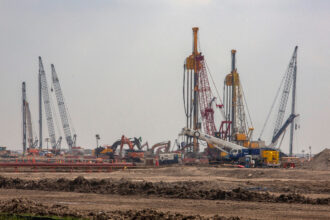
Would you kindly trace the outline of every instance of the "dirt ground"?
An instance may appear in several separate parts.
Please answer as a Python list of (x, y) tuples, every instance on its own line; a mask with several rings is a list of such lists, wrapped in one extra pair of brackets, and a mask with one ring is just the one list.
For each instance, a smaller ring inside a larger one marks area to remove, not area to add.
[[(165, 168), (122, 170), (109, 173), (0, 173), (0, 200), (4, 201), (19, 198), (24, 198), (41, 203), (48, 206), (63, 205), (81, 212), (95, 212), (93, 213), (151, 209), (156, 212), (173, 213), (174, 219), (179, 217), (174, 215), (179, 213), (186, 216), (214, 217), (216, 215), (226, 217), (237, 217), (241, 219), (330, 219), (330, 171), (320, 171), (304, 169), (250, 169), (207, 167), (167, 167)], [(168, 215), (160, 214), (165, 218), (172, 218)], [(66, 187), (72, 185), (75, 187)]]

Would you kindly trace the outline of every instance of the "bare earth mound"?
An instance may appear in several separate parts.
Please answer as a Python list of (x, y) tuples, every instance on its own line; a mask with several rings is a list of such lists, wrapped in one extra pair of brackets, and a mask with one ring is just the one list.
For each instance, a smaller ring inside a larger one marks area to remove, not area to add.
[(60, 191), (71, 192), (90, 193), (128, 195), (155, 196), (169, 198), (208, 200), (225, 200), (246, 201), (265, 202), (288, 203), (317, 204), (322, 204), (326, 205), (330, 204), (330, 198), (318, 198), (312, 199), (296, 193), (282, 194), (278, 196), (272, 195), (267, 192), (263, 193), (257, 192), (252, 192), (241, 188), (237, 188), (226, 191), (219, 189), (207, 189), (205, 182), (190, 181), (165, 183), (166, 182), (155, 182), (157, 183), (143, 181), (141, 182), (134, 182), (123, 179), (122, 180), (104, 179), (92, 179), (88, 180), (81, 176), (78, 177), (73, 180), (63, 178), (57, 179), (27, 180), (16, 178), (8, 178), (0, 176), (0, 188), (7, 189), (43, 190), (50, 191)]
[(330, 170), (330, 149), (324, 149), (323, 151), (314, 156), (312, 160), (310, 162), (310, 164), (309, 164), (312, 169), (319, 170)]
[(191, 215), (189, 216), (178, 213), (172, 213), (166, 212), (166, 213), (150, 209), (121, 211), (101, 212), (78, 211), (74, 209), (71, 209), (67, 206), (57, 204), (50, 206), (45, 205), (41, 203), (26, 199), (18, 199), (14, 199), (7, 201), (0, 201), (0, 212), (10, 214), (28, 214), (38, 216), (48, 216), (71, 217), (89, 219), (105, 220), (108, 219), (188, 219), (196, 219), (203, 220), (201, 219), (228, 220), (239, 220), (239, 217), (225, 217), (216, 215), (212, 217), (205, 218), (201, 216), (197, 215)]
[(236, 219), (235, 215), (242, 220), (263, 219), (290, 219), (294, 220), (307, 219), (329, 219), (330, 205), (330, 170), (300, 169), (241, 169), (237, 168), (176, 166), (176, 167), (124, 170), (106, 173), (97, 172), (91, 173), (40, 173), (36, 172), (0, 173), (0, 218), (5, 219), (14, 215), (23, 216), (25, 213), (43, 218), (47, 216), (70, 216), (78, 218), (97, 219)]

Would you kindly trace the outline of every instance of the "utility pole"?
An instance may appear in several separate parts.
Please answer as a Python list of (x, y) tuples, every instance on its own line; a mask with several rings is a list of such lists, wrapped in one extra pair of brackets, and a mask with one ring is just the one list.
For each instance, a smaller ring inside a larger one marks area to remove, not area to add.
[(22, 118), (23, 134), (23, 155), (25, 155), (26, 151), (26, 127), (27, 129), (26, 120), (26, 89), (25, 82), (23, 82), (22, 85)]
[[(296, 88), (297, 70), (297, 52), (298, 46), (296, 46), (294, 52), (294, 58), (295, 62), (294, 63), (293, 76), (292, 101), (291, 111), (291, 115), (295, 115), (295, 110), (296, 92)], [(293, 120), (291, 124), (290, 133), (290, 145), (289, 154), (291, 158), (293, 154), (293, 141), (294, 135), (295, 123), (294, 121), (296, 120)]]

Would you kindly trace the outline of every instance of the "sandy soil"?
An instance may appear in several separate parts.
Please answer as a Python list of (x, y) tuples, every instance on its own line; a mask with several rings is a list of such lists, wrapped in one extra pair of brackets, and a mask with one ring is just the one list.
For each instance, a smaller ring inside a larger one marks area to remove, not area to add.
[(283, 193), (320, 194), (320, 196), (330, 195), (330, 171), (319, 171), (304, 169), (251, 169), (229, 168), (205, 167), (165, 167), (167, 168), (149, 169), (144, 169), (122, 170), (109, 173), (1, 173), (0, 175), (6, 177), (10, 177), (33, 180), (48, 178), (64, 178), (73, 179), (79, 176), (83, 176), (87, 179), (97, 178), (98, 179), (102, 178), (123, 179), (134, 181), (166, 182), (189, 181), (207, 181), (209, 187), (214, 187), (226, 190), (230, 190), (239, 187), (253, 191), (265, 191), (277, 193)]
[[(22, 197), (41, 202), (48, 205), (59, 204), (63, 204), (79, 210), (92, 211), (136, 210), (148, 208), (165, 212), (181, 213), (187, 215), (200, 215), (208, 217), (217, 215), (229, 217), (233, 216), (237, 216), (243, 219), (330, 219), (330, 205), (319, 205), (292, 203), (258, 202), (252, 201), (241, 201), (221, 200), (168, 198), (159, 196), (106, 194), (48, 191), (12, 189), (0, 189), (0, 200)], [(243, 169), (208, 167), (166, 167), (168, 168), (124, 170), (107, 173), (1, 173), (0, 175), (4, 177), (18, 178), (26, 180), (40, 180), (46, 178), (50, 178), (54, 179), (63, 178), (73, 179), (79, 176), (83, 176), (87, 179), (94, 179), (110, 178), (114, 180), (147, 181), (156, 183), (161, 182), (165, 182), (174, 183), (180, 181), (190, 181), (205, 182), (201, 185), (207, 189), (215, 189), (230, 190), (240, 187), (247, 190), (255, 192), (269, 192), (276, 195), (282, 193), (298, 193), (313, 198), (330, 198), (330, 171), (315, 171), (299, 169), (286, 170), (284, 169)]]
[(213, 216), (217, 214), (225, 217), (237, 216), (243, 219), (329, 219), (330, 206), (322, 205), (287, 204), (232, 201), (193, 200), (187, 199), (170, 199), (153, 197), (145, 198), (138, 196), (129, 196), (105, 195), (86, 193), (58, 192), (52, 192), (29, 190), (0, 190), (0, 200), (9, 199), (18, 197), (31, 199), (48, 205), (59, 204), (63, 204), (79, 210), (94, 211), (107, 211), (120, 210), (143, 209), (147, 208), (167, 212), (167, 211), (181, 213), (187, 215), (201, 215), (207, 217)]

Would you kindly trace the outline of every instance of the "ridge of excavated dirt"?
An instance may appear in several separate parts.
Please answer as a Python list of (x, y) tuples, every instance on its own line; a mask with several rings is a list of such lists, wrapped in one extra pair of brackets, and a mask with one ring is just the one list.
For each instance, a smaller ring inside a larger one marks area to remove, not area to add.
[(41, 203), (23, 198), (19, 198), (6, 201), (0, 201), (0, 212), (8, 214), (28, 214), (36, 216), (49, 216), (70, 217), (86, 219), (104, 220), (109, 219), (177, 219), (181, 220), (186, 219), (186, 220), (191, 219), (202, 220), (206, 219), (215, 220), (239, 220), (239, 217), (227, 217), (216, 215), (212, 217), (205, 217), (198, 215), (191, 215), (189, 216), (178, 213), (162, 212), (150, 209), (137, 210), (117, 211), (100, 212), (88, 211), (78, 211), (75, 209), (70, 209), (68, 206), (56, 204), (51, 206), (48, 206)]
[(330, 149), (327, 149), (327, 148), (322, 151), (314, 156), (312, 160), (307, 164), (307, 167), (309, 167), (315, 170), (330, 170)]
[(134, 182), (123, 179), (122, 180), (102, 179), (85, 179), (84, 177), (80, 176), (72, 180), (62, 178), (58, 179), (25, 180), (17, 178), (7, 178), (0, 176), (0, 188), (11, 189), (39, 190), (90, 193), (109, 194), (130, 195), (156, 196), (169, 198), (192, 199), (219, 200), (253, 201), (260, 202), (302, 203), (305, 204), (322, 204), (326, 205), (330, 204), (330, 198), (322, 198), (312, 199), (296, 193), (282, 194), (278, 196), (272, 195), (267, 192), (263, 193), (249, 191), (241, 188), (237, 188), (232, 190), (226, 191), (219, 189), (206, 189), (203, 182), (184, 181), (180, 182), (148, 182), (144, 181), (140, 182)]

